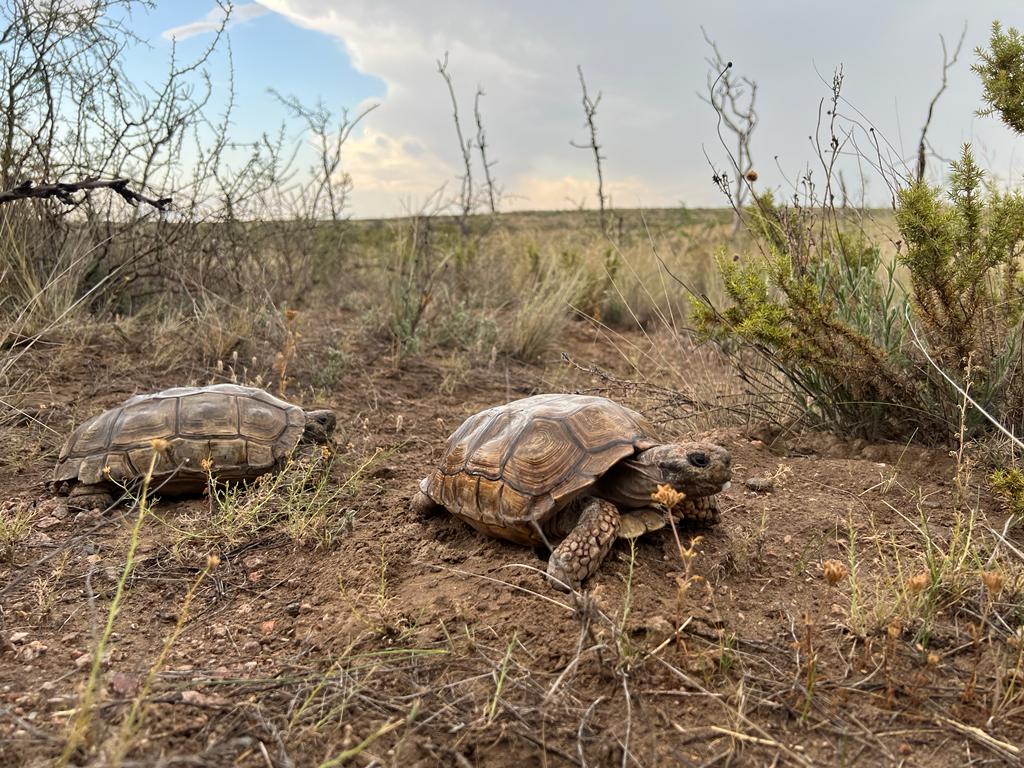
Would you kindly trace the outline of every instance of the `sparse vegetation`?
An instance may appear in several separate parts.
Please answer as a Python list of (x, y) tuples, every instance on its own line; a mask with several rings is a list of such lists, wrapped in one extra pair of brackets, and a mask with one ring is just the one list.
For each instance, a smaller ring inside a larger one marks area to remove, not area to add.
[[(849, 208), (832, 162), (851, 147), (831, 114), (820, 154), (827, 176), (816, 197), (809, 176), (792, 204), (758, 186), (749, 139), (756, 122), (753, 81), (717, 78), (727, 62), (712, 43), (711, 105), (731, 111), (741, 172), (715, 176), (739, 210), (613, 210), (595, 123), (599, 96), (582, 95), (589, 151), (598, 164), (597, 210), (503, 214), (477, 88), (474, 137), (456, 122), (462, 184), (452, 200), (439, 193), (413, 215), (390, 221), (348, 221), (345, 142), (363, 116), (279, 95), (302, 135), (236, 146), (231, 115), (211, 114), (204, 70), (227, 64), (223, 24), (197, 59), (169, 61), (166, 81), (147, 91), (117, 64), (134, 0), (0, 1), (0, 93), (15, 95), (0, 112), (2, 188), (109, 174), (174, 205), (132, 207), (111, 191), (0, 204), (0, 749), (2, 764), (153, 764), (339, 765), (982, 764), (1020, 760), (1024, 706), (1024, 480), (1013, 438), (994, 440), (991, 417), (1016, 436), (1024, 429), (1022, 342), (1024, 198), (999, 189), (965, 146), (944, 184), (902, 183), (892, 213)], [(610, 394), (641, 410), (669, 436), (711, 431), (734, 452), (736, 477), (716, 529), (689, 529), (671, 516), (683, 497), (665, 485), (652, 501), (670, 525), (616, 546), (588, 591), (566, 595), (545, 589), (544, 566), (529, 549), (487, 539), (447, 513), (415, 520), (408, 499), (449, 433), (470, 412), (530, 393), (569, 390)], [(43, 484), (71, 427), (129, 394), (166, 386), (227, 381), (244, 383), (336, 409), (335, 445), (242, 487), (210, 481), (202, 499), (135, 498), (107, 513), (68, 510)], [(1021, 37), (997, 25), (977, 64), (988, 108), (1020, 132)], [(446, 59), (438, 65), (454, 108), (460, 109)], [(718, 344), (698, 345), (691, 324)]]

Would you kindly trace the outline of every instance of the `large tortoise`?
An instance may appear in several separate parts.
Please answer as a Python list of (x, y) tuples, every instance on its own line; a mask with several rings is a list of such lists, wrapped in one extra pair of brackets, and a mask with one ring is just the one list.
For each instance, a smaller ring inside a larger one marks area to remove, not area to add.
[(482, 533), (530, 546), (561, 541), (550, 554), (547, 569), (549, 583), (561, 589), (577, 586), (597, 569), (617, 537), (632, 538), (665, 525), (665, 517), (650, 505), (659, 484), (667, 484), (686, 497), (674, 512), (682, 518), (714, 525), (719, 515), (714, 495), (729, 485), (731, 456), (723, 446), (707, 443), (662, 443), (645, 417), (605, 397), (563, 394), (543, 394), (518, 400), (471, 415), (449, 438), (439, 462), (422, 481), (410, 505), (421, 514), (441, 506)]
[(207, 467), (220, 482), (247, 481), (279, 468), (297, 448), (328, 443), (337, 421), (334, 412), (327, 410), (306, 411), (261, 389), (230, 384), (221, 384), (202, 387), (181, 387), (136, 396), (80, 424), (63, 445), (51, 481), (56, 493), (69, 495), (69, 505), (85, 509), (111, 506), (114, 493), (141, 480), (156, 457), (149, 487), (162, 495), (177, 496), (200, 492), (207, 484)]

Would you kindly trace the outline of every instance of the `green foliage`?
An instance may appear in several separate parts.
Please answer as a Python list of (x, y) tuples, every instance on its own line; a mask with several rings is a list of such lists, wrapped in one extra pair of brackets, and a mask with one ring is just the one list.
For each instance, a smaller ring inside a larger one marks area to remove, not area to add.
[(750, 228), (761, 249), (761, 258), (729, 260), (720, 255), (718, 261), (730, 306), (721, 310), (703, 302), (693, 302), (697, 325), (702, 334), (722, 340), (731, 338), (753, 345), (769, 357), (789, 381), (794, 402), (800, 401), (813, 421), (843, 427), (858, 434), (895, 436), (908, 429), (909, 413), (892, 405), (900, 403), (920, 410), (923, 406), (917, 383), (907, 374), (904, 353), (905, 330), (901, 321), (905, 300), (897, 285), (892, 264), (883, 263), (880, 250), (861, 233), (838, 226), (823, 228), (817, 241), (809, 235), (813, 218), (806, 209), (779, 207), (769, 193), (756, 197), (748, 212)]
[(1004, 31), (999, 22), (993, 22), (988, 50), (977, 48), (978, 62), (971, 67), (980, 77), (983, 87), (983, 98), (987, 106), (980, 114), (998, 113), (1005, 124), (1018, 133), (1024, 133), (1024, 37), (1013, 26)]
[(1000, 468), (993, 472), (989, 479), (993, 488), (1005, 501), (1011, 513), (1019, 520), (1024, 520), (1024, 471), (1018, 468)]
[[(806, 209), (779, 207), (769, 194), (756, 198), (747, 220), (761, 250), (761, 259), (718, 260), (730, 305), (723, 309), (696, 304), (698, 327), (708, 336), (737, 339), (755, 345), (781, 369), (804, 404), (809, 416), (818, 423), (869, 437), (905, 438), (918, 431), (933, 439), (950, 436), (958, 424), (957, 396), (912, 341), (912, 327), (923, 338), (927, 352), (943, 370), (971, 386), (972, 394), (986, 410), (1010, 424), (1024, 424), (1024, 387), (1020, 386), (1022, 290), (1019, 268), (1024, 246), (1024, 198), (1018, 193), (1004, 193), (985, 187), (983, 174), (967, 146), (952, 165), (948, 191), (918, 183), (899, 191), (896, 219), (901, 241), (895, 258), (884, 259), (880, 247), (830, 209), (810, 215)], [(968, 416), (968, 429), (982, 429), (988, 424), (976, 411)], [(910, 273), (909, 293), (896, 280), (900, 265)]]

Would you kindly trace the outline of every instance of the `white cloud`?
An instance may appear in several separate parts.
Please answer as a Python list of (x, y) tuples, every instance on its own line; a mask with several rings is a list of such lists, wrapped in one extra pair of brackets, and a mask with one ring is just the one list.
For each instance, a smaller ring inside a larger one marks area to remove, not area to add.
[[(809, 140), (835, 66), (844, 65), (846, 98), (878, 127), (906, 159), (912, 158), (926, 107), (938, 84), (941, 63), (940, 32), (955, 40), (965, 15), (971, 22), (962, 58), (939, 105), (930, 138), (937, 150), (950, 157), (961, 141), (972, 140), (1007, 167), (1014, 141), (995, 119), (977, 120), (978, 87), (969, 69), (970, 50), (985, 40), (990, 22), (1004, 11), (997, 0), (978, 0), (966, 7), (956, 0), (935, 0), (928, 14), (882, 0), (837, 6), (824, 15), (812, 0), (774, 3), (595, 0), (586, 6), (542, 0), (410, 3), (400, 0), (261, 0), (262, 5), (301, 26), (336, 37), (344, 44), (356, 68), (385, 82), (387, 94), (354, 137), (344, 160), (355, 184), (352, 201), (357, 216), (401, 213), (402, 199), (419, 197), (447, 182), (454, 191), (461, 162), (445, 85), (436, 70), (436, 59), (448, 51), (466, 133), (472, 133), (472, 102), (477, 83), (484, 85), (483, 114), (495, 174), (515, 207), (567, 207), (566, 198), (594, 200), (592, 155), (569, 146), (570, 140), (586, 142), (576, 65), (582, 64), (592, 93), (603, 92), (597, 118), (608, 183), (618, 206), (722, 205), (704, 152), (724, 166), (726, 157), (716, 134), (715, 115), (696, 95), (706, 89), (706, 48), (699, 26), (704, 25), (739, 72), (759, 80), (759, 126), (752, 142), (762, 183), (793, 194), (788, 182), (812, 167), (816, 183), (823, 175)], [(883, 194), (886, 185), (872, 175), (869, 190)], [(848, 182), (858, 169), (852, 162), (846, 168)]]
[[(217, 5), (202, 19), (165, 30), (161, 36), (168, 40), (176, 40), (180, 41), (197, 35), (214, 32), (220, 28), (225, 18), (225, 9)], [(264, 5), (258, 2), (252, 2), (235, 5), (231, 11), (230, 25), (239, 24), (268, 13), (269, 9)]]

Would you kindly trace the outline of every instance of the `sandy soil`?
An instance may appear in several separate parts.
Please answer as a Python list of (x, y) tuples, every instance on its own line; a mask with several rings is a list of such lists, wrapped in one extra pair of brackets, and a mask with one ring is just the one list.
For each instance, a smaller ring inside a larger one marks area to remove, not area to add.
[[(196, 589), (182, 630), (148, 691), (145, 721), (137, 727), (125, 765), (340, 765), (551, 766), (572, 765), (1010, 765), (1024, 736), (1020, 706), (996, 706), (1012, 680), (980, 658), (964, 627), (985, 604), (980, 586), (918, 648), (913, 625), (887, 618), (883, 576), (897, 571), (892, 552), (910, 564), (923, 558), (919, 509), (937, 540), (948, 536), (954, 523), (953, 461), (946, 452), (848, 442), (816, 434), (779, 438), (738, 425), (699, 433), (732, 450), (737, 478), (723, 500), (722, 523), (711, 530), (681, 529), (682, 545), (695, 547), (687, 564), (668, 528), (648, 535), (631, 548), (620, 541), (579, 601), (551, 590), (543, 581), (544, 554), (482, 536), (448, 515), (420, 519), (407, 512), (407, 500), (451, 431), (475, 410), (538, 392), (590, 390), (604, 382), (558, 361), (558, 350), (617, 371), (623, 360), (588, 327), (574, 323), (545, 367), (503, 362), (461, 367), (443, 350), (412, 357), (397, 369), (388, 346), (348, 332), (351, 318), (341, 312), (307, 327), (291, 372), (290, 400), (338, 411), (336, 483), (349, 483), (338, 511), (353, 518), (329, 548), (298, 545), (274, 525), (231, 545), (207, 540), (184, 546), (174, 531), (199, 527), (208, 501), (159, 502), (143, 529), (143, 539), (103, 663), (101, 688), (88, 739), (70, 762), (103, 766), (128, 707), (180, 617), (187, 592), (212, 550), (222, 562)], [(46, 372), (22, 422), (0, 429), (0, 499), (34, 506), (33, 527), (0, 570), (4, 637), (0, 660), (0, 765), (50, 765), (61, 752), (124, 561), (133, 512), (69, 514), (41, 488), (69, 427), (138, 391), (225, 378), (215, 370), (149, 365), (145, 342), (102, 333), (79, 354), (43, 349), (37, 365)], [(848, 565), (851, 534), (855, 541), (858, 593), (847, 578), (832, 587), (822, 578), (822, 562), (833, 558)], [(326, 379), (320, 350), (332, 345), (347, 350), (337, 380), (314, 392), (310, 383)], [(1002, 528), (1001, 512), (982, 498), (989, 525)], [(773, 489), (752, 492), (743, 481), (768, 476)], [(669, 435), (690, 434), (684, 421), (664, 426)], [(636, 393), (622, 400), (641, 410), (650, 404)]]

